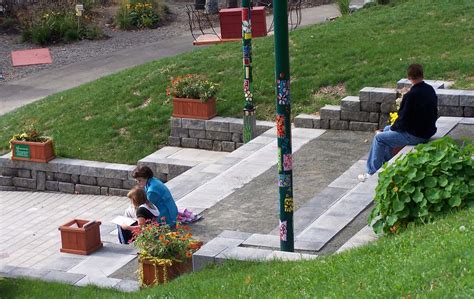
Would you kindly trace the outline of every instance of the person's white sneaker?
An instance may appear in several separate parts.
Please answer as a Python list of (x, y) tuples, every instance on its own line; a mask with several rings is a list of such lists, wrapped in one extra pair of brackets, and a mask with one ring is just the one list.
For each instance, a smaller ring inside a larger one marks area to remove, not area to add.
[(363, 173), (365, 174), (359, 174), (358, 176), (358, 180), (361, 182), (365, 182), (371, 175), (367, 173)]

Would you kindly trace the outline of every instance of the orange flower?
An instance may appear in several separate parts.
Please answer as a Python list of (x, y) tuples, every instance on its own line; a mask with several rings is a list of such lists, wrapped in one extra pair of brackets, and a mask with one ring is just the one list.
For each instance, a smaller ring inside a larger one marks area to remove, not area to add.
[(192, 257), (192, 253), (189, 251), (186, 252), (186, 257), (191, 258)]

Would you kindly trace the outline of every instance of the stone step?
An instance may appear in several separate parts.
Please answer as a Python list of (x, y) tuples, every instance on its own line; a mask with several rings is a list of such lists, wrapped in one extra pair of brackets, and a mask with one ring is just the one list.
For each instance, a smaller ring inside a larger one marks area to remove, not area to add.
[[(277, 151), (277, 146), (276, 129), (271, 129), (238, 149), (225, 159), (235, 158), (233, 165), (226, 163), (221, 167), (231, 166), (207, 182), (192, 191), (177, 201), (178, 207), (191, 209), (193, 211), (202, 211), (211, 207), (264, 172), (277, 163), (276, 155)], [(292, 130), (292, 147), (294, 153), (305, 144), (323, 134), (325, 130), (318, 130), (298, 128)]]
[(365, 226), (336, 251), (336, 253), (339, 253), (347, 250), (365, 245), (376, 240), (378, 237), (374, 232), (372, 228), (368, 226)]

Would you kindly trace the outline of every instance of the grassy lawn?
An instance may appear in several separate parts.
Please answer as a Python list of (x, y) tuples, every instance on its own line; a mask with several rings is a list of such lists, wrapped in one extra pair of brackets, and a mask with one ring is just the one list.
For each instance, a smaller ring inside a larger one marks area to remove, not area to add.
[[(374, 7), (334, 21), (291, 32), (290, 43), (293, 115), (303, 112), (312, 113), (328, 102), (337, 104), (344, 95), (356, 95), (360, 89), (366, 86), (395, 86), (396, 82), (405, 75), (405, 69), (412, 62), (423, 63), (427, 79), (455, 80), (458, 88), (474, 88), (474, 2), (469, 0), (419, 0), (403, 1), (399, 0), (392, 6)], [(57, 152), (60, 156), (102, 161), (134, 164), (139, 159), (165, 145), (169, 132), (168, 120), (173, 107), (164, 92), (172, 77), (189, 73), (204, 74), (221, 85), (218, 95), (218, 115), (240, 117), (243, 106), (241, 44), (231, 43), (196, 50), (191, 52), (139, 66), (55, 95), (0, 117), (0, 151), (7, 151), (9, 137), (19, 131), (25, 121), (36, 121), (39, 128), (54, 138)], [(255, 92), (258, 119), (272, 120), (275, 111), (274, 98), (274, 72), (273, 37), (266, 37), (253, 40), (253, 57)]]
[(322, 257), (314, 261), (256, 263), (231, 262), (193, 274), (183, 276), (167, 285), (144, 290), (137, 293), (125, 294), (115, 291), (92, 287), (82, 288), (36, 281), (8, 279), (0, 280), (0, 298), (200, 298), (234, 298), (241, 297), (264, 298), (428, 298), (474, 298), (474, 252), (471, 247), (474, 242), (474, 209), (468, 209), (453, 214), (429, 224), (417, 227), (396, 236), (384, 237), (377, 241), (366, 246), (337, 255)]

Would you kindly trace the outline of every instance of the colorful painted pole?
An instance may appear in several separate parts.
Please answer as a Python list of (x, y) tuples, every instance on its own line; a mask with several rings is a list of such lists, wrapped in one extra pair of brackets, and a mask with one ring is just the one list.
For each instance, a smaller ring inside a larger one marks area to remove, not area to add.
[(274, 15), (275, 57), (276, 97), (276, 118), (277, 132), (278, 154), (278, 168), (279, 178), (278, 178), (280, 210), (280, 250), (294, 252), (293, 212), (294, 206), (293, 202), (292, 167), (291, 117), (290, 84), (289, 59), (288, 30), (287, 9), (287, 0), (273, 0)]
[(243, 140), (245, 144), (255, 137), (256, 120), (255, 111), (255, 107), (253, 103), (252, 61), (252, 47), (251, 43), (252, 39), (251, 22), (251, 9), (252, 5), (251, 0), (242, 0), (242, 35), (243, 57), (243, 69), (244, 75), (243, 86), (245, 101), (243, 123)]

